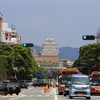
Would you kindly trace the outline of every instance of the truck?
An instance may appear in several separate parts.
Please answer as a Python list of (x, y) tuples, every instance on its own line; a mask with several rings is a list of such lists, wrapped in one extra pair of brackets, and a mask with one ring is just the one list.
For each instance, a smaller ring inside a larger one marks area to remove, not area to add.
[(94, 71), (88, 76), (91, 78), (97, 77), (95, 78), (100, 78), (100, 71)]
[(81, 72), (76, 68), (62, 68), (58, 76), (58, 93), (60, 96), (62, 93), (65, 97), (69, 92), (69, 88), (68, 81), (72, 80), (71, 79), (71, 75), (74, 74), (81, 74)]
[(92, 82), (91, 87), (91, 94), (100, 94), (100, 71), (94, 71), (89, 75), (90, 79), (90, 82)]

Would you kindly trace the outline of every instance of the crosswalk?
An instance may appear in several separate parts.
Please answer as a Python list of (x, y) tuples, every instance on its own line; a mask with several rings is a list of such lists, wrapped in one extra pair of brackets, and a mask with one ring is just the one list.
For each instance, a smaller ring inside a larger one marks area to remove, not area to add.
[(29, 95), (21, 94), (17, 95), (15, 94), (11, 95), (7, 94), (9, 95), (4, 96), (6, 95), (0, 95), (0, 98), (7, 98), (11, 97), (9, 98), (14, 97), (26, 97), (24, 96), (31, 97), (49, 97), (50, 96), (50, 97), (55, 95), (48, 95), (49, 94), (41, 95), (43, 94), (39, 95)]

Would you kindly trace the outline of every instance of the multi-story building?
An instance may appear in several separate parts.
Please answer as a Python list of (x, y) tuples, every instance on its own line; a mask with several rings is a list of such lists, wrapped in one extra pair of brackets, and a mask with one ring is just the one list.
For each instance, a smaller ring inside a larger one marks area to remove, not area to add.
[(8, 27), (8, 23), (4, 23), (3, 21), (3, 17), (1, 13), (0, 14), (0, 42), (2, 42), (8, 44), (21, 44), (21, 38), (16, 31), (15, 25), (14, 27), (13, 24), (11, 28)]

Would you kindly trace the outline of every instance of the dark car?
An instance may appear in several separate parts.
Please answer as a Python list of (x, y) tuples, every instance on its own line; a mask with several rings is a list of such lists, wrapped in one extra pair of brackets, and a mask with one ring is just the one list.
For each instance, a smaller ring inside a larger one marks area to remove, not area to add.
[(1, 81), (0, 86), (0, 92), (4, 94), (5, 95), (10, 94), (11, 96), (14, 92), (17, 96), (21, 91), (21, 90), (19, 86), (18, 87), (17, 83), (10, 83), (12, 82), (6, 83), (2, 83)]
[(69, 94), (69, 85), (70, 87), (69, 81), (71, 81), (71, 76), (66, 76), (66, 80), (64, 84), (65, 85), (63, 95), (65, 96)]
[(28, 83), (26, 82), (20, 82), (20, 88), (24, 88), (28, 89)]

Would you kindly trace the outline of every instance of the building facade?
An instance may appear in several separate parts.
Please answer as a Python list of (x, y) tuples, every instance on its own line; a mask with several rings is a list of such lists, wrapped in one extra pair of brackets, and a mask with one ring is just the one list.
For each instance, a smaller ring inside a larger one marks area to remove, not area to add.
[(4, 23), (3, 20), (3, 16), (0, 12), (0, 42), (2, 42), (8, 44), (21, 44), (21, 38), (16, 31), (16, 29), (14, 25), (13, 24), (11, 28), (8, 27), (8, 23)]

